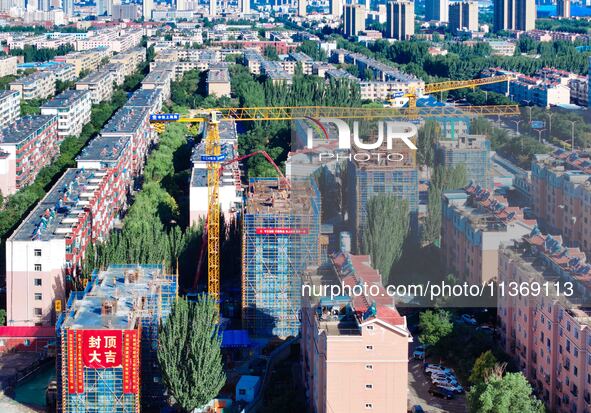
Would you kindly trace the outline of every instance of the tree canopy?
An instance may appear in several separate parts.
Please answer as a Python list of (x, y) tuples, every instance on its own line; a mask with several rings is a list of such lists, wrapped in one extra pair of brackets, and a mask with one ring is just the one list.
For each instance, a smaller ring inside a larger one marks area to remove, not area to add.
[(532, 388), (522, 373), (508, 373), (501, 377), (499, 374), (490, 376), (488, 380), (479, 384), (472, 386), (467, 396), (469, 408), (471, 413), (512, 413), (516, 412), (525, 413), (545, 413), (545, 408), (543, 403), (532, 395)]
[(190, 412), (197, 408), (202, 407), (216, 396), (225, 383), (226, 377), (223, 368), (217, 309), (214, 299), (205, 294), (200, 294), (195, 302), (189, 302), (183, 298), (178, 298), (174, 305), (170, 314), (161, 326), (159, 334), (158, 360), (162, 369), (163, 381), (177, 405), (185, 412)]
[(438, 344), (440, 340), (451, 333), (453, 329), (453, 324), (451, 321), (450, 313), (444, 310), (427, 310), (420, 313), (419, 320), (419, 328), (420, 330), (419, 339), (421, 343), (426, 344), (430, 346), (434, 346)]
[(475, 360), (473, 368), (469, 378), (470, 383), (473, 385), (477, 385), (484, 382), (492, 373), (494, 368), (498, 364), (498, 360), (490, 350), (485, 351)]

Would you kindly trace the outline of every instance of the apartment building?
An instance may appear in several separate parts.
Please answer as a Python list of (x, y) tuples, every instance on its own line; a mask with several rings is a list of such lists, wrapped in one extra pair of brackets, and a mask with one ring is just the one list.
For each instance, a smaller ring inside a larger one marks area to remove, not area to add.
[(80, 77), (81, 72), (89, 73), (98, 69), (103, 59), (110, 57), (112, 53), (107, 48), (97, 48), (99, 49), (94, 49), (69, 53), (65, 55), (54, 58), (54, 61), (74, 65), (76, 77)]
[(343, 12), (343, 20), (344, 24), (343, 30), (345, 37), (352, 37), (356, 36), (361, 32), (365, 30), (366, 10), (364, 5), (360, 4), (345, 4)]
[(100, 103), (111, 99), (113, 92), (113, 79), (110, 71), (101, 69), (100, 71), (95, 71), (76, 83), (76, 90), (86, 90), (90, 92), (91, 98), (93, 104), (100, 104)]
[(455, 32), (468, 31), (473, 32), (478, 31), (479, 26), (478, 23), (478, 2), (470, 0), (468, 1), (462, 1), (449, 4), (449, 27)]
[(510, 30), (519, 31), (527, 31), (535, 29), (536, 11), (536, 4), (534, 0), (495, 0), (493, 6), (494, 13), (493, 18), (493, 25), (494, 31)]
[(137, 68), (141, 63), (145, 61), (146, 57), (146, 49), (142, 47), (137, 47), (132, 49), (128, 50), (124, 53), (118, 54), (114, 56), (110, 59), (110, 63), (118, 64), (122, 64), (124, 67), (124, 76), (128, 76), (134, 73)]
[(174, 75), (174, 71), (166, 70), (153, 70), (146, 76), (142, 82), (142, 89), (152, 90), (153, 89), (157, 89), (161, 91), (164, 100), (168, 100), (170, 98), (171, 88), (171, 84)]
[(121, 186), (119, 176), (112, 170), (90, 170), (70, 168), (64, 174), (6, 241), (7, 325), (30, 326), (39, 325), (46, 326), (55, 324), (57, 315), (55, 309), (57, 299), (63, 304), (66, 297), (66, 292), (80, 283), (80, 272), (86, 249), (91, 241), (101, 240), (108, 234), (125, 200), (125, 192)]
[(333, 298), (322, 295), (312, 296), (304, 293), (301, 314), (302, 324), (301, 341), (302, 373), (309, 403), (315, 413), (350, 412), (403, 413), (407, 411), (408, 371), (408, 346), (412, 339), (404, 316), (399, 315), (392, 298), (385, 293), (379, 272), (371, 267), (369, 256), (351, 255), (347, 250), (331, 255), (328, 268), (307, 271), (304, 276), (304, 285), (311, 288), (326, 285), (362, 285), (366, 283), (382, 293), (379, 297), (362, 295), (353, 297), (344, 295)]
[(147, 89), (138, 89), (131, 95), (127, 102), (125, 106), (130, 107), (144, 108), (148, 108), (150, 114), (156, 113), (161, 111), (163, 102), (162, 94), (160, 90), (156, 89), (149, 90)]
[(570, 152), (559, 149), (547, 156), (540, 156), (532, 163), (531, 184), (532, 204), (533, 212), (541, 221), (542, 228), (560, 233), (570, 245), (579, 247), (586, 252), (591, 252), (591, 159), (588, 153), (583, 151)]
[(406, 1), (395, 1), (391, 0), (386, 3), (386, 37), (391, 39), (406, 40), (413, 36), (415, 31), (415, 15), (414, 2)]
[(20, 93), (17, 91), (9, 90), (4, 91), (0, 91), (0, 129), (12, 123), (19, 117), (20, 113)]
[(443, 194), (442, 207), (441, 248), (445, 268), (461, 281), (466, 281), (473, 286), (498, 280), (498, 252), (501, 245), (528, 234), (535, 225), (535, 220), (525, 220), (522, 209), (515, 207), (509, 207), (505, 197), (495, 196), (487, 190), (475, 184), (471, 184), (464, 190), (447, 191)]
[(38, 70), (52, 73), (55, 77), (56, 81), (67, 82), (74, 81), (76, 78), (76, 72), (74, 66), (66, 63), (50, 62), (48, 64), (39, 68)]
[(502, 248), (499, 254), (499, 280), (506, 283), (515, 282), (519, 285), (541, 285), (543, 293), (539, 294), (498, 295), (498, 325), (501, 337), (501, 343), (508, 354), (512, 355), (521, 370), (533, 386), (535, 394), (543, 400), (550, 411), (560, 413), (585, 412), (591, 409), (591, 313), (589, 305), (589, 280), (591, 276), (591, 265), (587, 263), (585, 254), (578, 249), (564, 246), (561, 236), (544, 235), (536, 226), (528, 235)]
[(89, 122), (91, 118), (91, 107), (92, 109), (91, 95), (89, 91), (73, 90), (66, 90), (51, 100), (45, 103), (40, 109), (42, 115), (48, 115), (57, 116), (58, 121), (57, 130), (60, 139), (70, 136), (78, 136), (81, 132), (85, 124)]
[[(205, 139), (206, 141), (207, 129), (201, 142), (194, 148), (191, 159), (193, 166), (191, 176), (189, 198), (190, 223), (199, 225), (200, 220), (206, 219), (209, 202), (209, 196), (207, 180), (207, 162), (201, 158), (206, 155)], [(228, 220), (234, 217), (236, 212), (241, 210), (243, 191), (241, 183), (241, 171), (237, 162), (228, 165), (222, 170), (220, 178), (219, 197), (220, 209)], [(221, 154), (227, 161), (238, 157), (238, 140), (235, 122), (220, 122), (219, 127)]]
[(96, 35), (76, 41), (76, 50), (81, 51), (94, 49), (102, 47), (108, 49), (112, 52), (117, 53), (124, 53), (128, 50), (133, 48), (139, 46), (143, 35), (143, 30), (134, 28), (128, 29), (121, 29), (117, 27), (112, 29), (104, 30), (99, 31)]
[(295, 65), (300, 64), (304, 75), (313, 75), (313, 68), (314, 60), (309, 56), (302, 52), (298, 52), (294, 51), (289, 53), (287, 60), (289, 61), (293, 61)]
[(125, 71), (125, 67), (123, 64), (115, 63), (110, 63), (102, 67), (102, 70), (110, 73), (112, 80), (117, 87), (123, 85), (126, 76)]
[(483, 135), (466, 135), (458, 137), (456, 140), (441, 140), (436, 143), (435, 152), (435, 163), (448, 169), (463, 165), (466, 170), (466, 176), (470, 178), (474, 183), (488, 190), (493, 189), (493, 174), (491, 158), (490, 141)]
[(260, 73), (270, 79), (274, 84), (281, 83), (291, 83), (293, 75), (291, 75), (286, 71), (281, 63), (277, 61), (273, 61), (263, 60), (260, 66)]
[(59, 144), (61, 140), (57, 133), (57, 116), (24, 116), (0, 130), (0, 191), (4, 196), (14, 194), (20, 189), (32, 183), (40, 170), (51, 163), (59, 153)]
[(17, 56), (5, 56), (0, 58), (0, 77), (12, 75), (16, 75), (17, 71), (17, 66), (18, 60)]
[(9, 83), (10, 90), (19, 91), (21, 99), (26, 100), (41, 99), (45, 99), (54, 95), (55, 93), (55, 76), (49, 72), (36, 72)]
[(206, 82), (207, 90), (208, 95), (212, 95), (218, 97), (230, 97), (231, 92), (230, 75), (229, 71), (227, 67), (210, 67), (210, 68), (207, 74), (207, 78)]
[(134, 178), (141, 175), (148, 152), (148, 150), (155, 137), (155, 133), (150, 126), (149, 121), (150, 110), (146, 107), (135, 107), (126, 105), (117, 111), (101, 131), (101, 137), (129, 138), (131, 142), (132, 153), (130, 157), (131, 161), (130, 172)]

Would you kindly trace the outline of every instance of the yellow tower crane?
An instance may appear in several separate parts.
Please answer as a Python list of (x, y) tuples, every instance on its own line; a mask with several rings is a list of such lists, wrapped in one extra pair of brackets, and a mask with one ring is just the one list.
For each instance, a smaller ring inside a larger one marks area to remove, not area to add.
[[(501, 75), (496, 76), (467, 80), (453, 80), (441, 82), (426, 84), (422, 94), (424, 95), (465, 88), (470, 88), (475, 89), (476, 87), (486, 85), (511, 81), (514, 77), (511, 75)], [(408, 98), (408, 107), (412, 109), (416, 108), (417, 94), (416, 89), (412, 88), (404, 96)]]
[(219, 179), (222, 166), (227, 163), (220, 151), (219, 123), (225, 121), (288, 121), (302, 119), (336, 118), (341, 119), (363, 119), (368, 120), (390, 118), (412, 119), (418, 117), (433, 117), (437, 116), (456, 117), (497, 116), (502, 115), (515, 116), (520, 114), (519, 107), (515, 105), (497, 105), (495, 106), (446, 106), (425, 108), (421, 107), (397, 108), (332, 107), (311, 106), (291, 107), (216, 108), (199, 110), (192, 116), (185, 117), (178, 114), (151, 114), (150, 121), (156, 131), (160, 133), (164, 131), (166, 123), (175, 122), (194, 124), (207, 124), (206, 153), (200, 158), (208, 164), (208, 194), (209, 198), (206, 229), (208, 274), (208, 292), (218, 303), (220, 296), (220, 230)]

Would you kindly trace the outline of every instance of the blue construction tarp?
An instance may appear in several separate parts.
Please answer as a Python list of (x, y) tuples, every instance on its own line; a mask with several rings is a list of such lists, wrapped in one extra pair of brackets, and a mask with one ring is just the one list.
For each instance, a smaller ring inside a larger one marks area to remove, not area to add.
[(247, 347), (251, 345), (251, 342), (247, 330), (226, 330), (221, 333), (222, 335), (222, 342), (221, 347), (226, 348)]

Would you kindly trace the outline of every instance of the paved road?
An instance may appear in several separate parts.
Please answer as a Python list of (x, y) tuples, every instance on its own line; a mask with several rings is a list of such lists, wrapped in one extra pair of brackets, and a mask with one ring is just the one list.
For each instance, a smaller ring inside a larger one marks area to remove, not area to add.
[(457, 396), (451, 400), (447, 400), (432, 396), (428, 392), (430, 381), (428, 376), (424, 374), (421, 361), (411, 360), (409, 363), (409, 408), (418, 404), (422, 406), (426, 413), (441, 413), (445, 412), (458, 413), (467, 413), (466, 401), (464, 395)]

